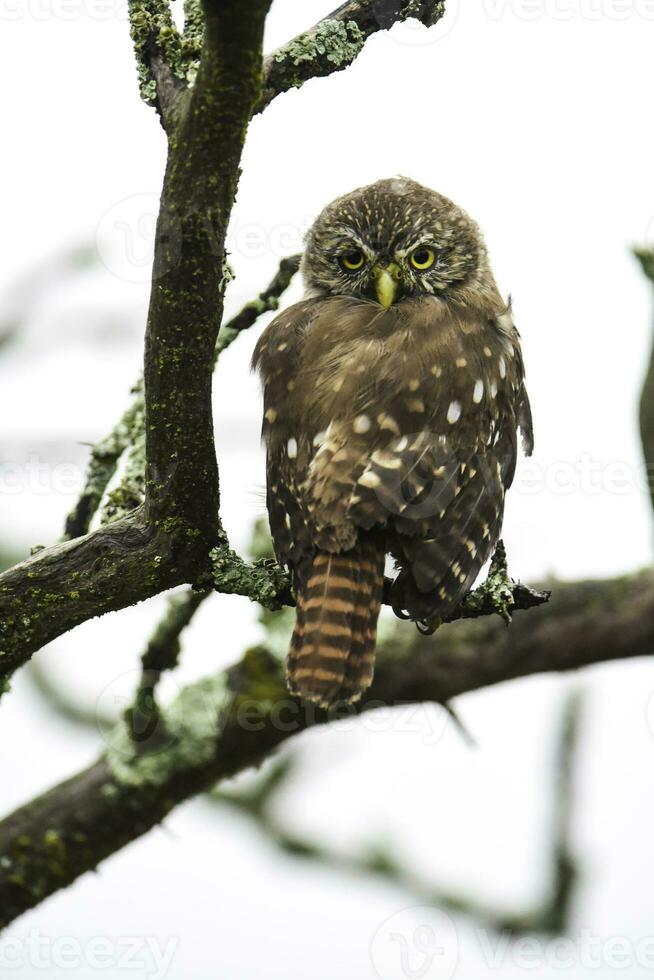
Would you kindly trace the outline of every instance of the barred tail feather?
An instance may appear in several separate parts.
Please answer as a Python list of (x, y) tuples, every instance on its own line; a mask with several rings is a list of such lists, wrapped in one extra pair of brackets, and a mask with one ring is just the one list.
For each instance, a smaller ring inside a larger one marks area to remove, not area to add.
[(297, 617), (288, 658), (288, 684), (291, 692), (325, 707), (341, 701), (352, 702), (358, 700), (371, 683), (373, 676), (377, 622), (381, 606), (385, 554), (383, 546), (374, 540), (363, 537), (351, 551), (335, 554), (322, 551), (317, 552), (306, 580), (298, 592)]

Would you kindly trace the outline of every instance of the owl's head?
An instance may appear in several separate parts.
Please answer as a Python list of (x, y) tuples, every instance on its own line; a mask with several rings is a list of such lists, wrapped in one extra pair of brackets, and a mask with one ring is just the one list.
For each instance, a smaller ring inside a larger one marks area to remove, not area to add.
[(486, 251), (479, 228), (466, 213), (440, 194), (409, 179), (400, 177), (383, 180), (352, 192), (334, 201), (323, 210), (308, 233), (302, 268), (308, 296), (343, 295), (375, 301), (387, 308), (405, 298), (425, 294), (447, 298), (485, 288), (490, 275)]

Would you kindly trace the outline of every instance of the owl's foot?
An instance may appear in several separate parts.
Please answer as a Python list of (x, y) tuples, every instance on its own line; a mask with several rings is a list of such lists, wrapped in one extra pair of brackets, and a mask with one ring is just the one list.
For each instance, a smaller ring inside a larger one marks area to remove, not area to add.
[(423, 635), (433, 635), (442, 624), (443, 620), (441, 616), (434, 616), (416, 622), (416, 626), (419, 632)]
[(512, 613), (516, 604), (516, 584), (508, 573), (506, 551), (502, 540), (497, 543), (486, 580), (474, 590), (468, 593), (453, 607), (451, 603), (446, 605), (436, 591), (426, 593), (418, 590), (409, 572), (403, 569), (390, 587), (390, 603), (396, 616), (401, 619), (414, 621), (419, 632), (425, 635), (431, 635), (445, 622), (455, 619), (498, 613), (507, 625), (512, 621)]
[(442, 603), (435, 592), (420, 592), (417, 588), (412, 576), (406, 569), (402, 569), (391, 585), (389, 600), (395, 614), (399, 619), (414, 621), (422, 633), (421, 625), (426, 626), (425, 633), (434, 632), (441, 621)]

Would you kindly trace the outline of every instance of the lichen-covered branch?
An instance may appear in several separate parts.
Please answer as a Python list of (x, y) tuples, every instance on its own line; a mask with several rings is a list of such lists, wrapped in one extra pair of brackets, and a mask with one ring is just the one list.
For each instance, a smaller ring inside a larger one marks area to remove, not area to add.
[(190, 50), (183, 36), (178, 31), (173, 21), (169, 0), (128, 0), (130, 31), (134, 44), (141, 97), (148, 104), (156, 107), (160, 114), (163, 124), (167, 128), (177, 97), (186, 90), (188, 81), (194, 76), (195, 61), (200, 53), (196, 50)]
[(424, 637), (404, 623), (396, 622), (381, 641), (375, 682), (361, 704), (325, 712), (288, 696), (281, 662), (259, 647), (250, 651), (230, 671), (190, 686), (162, 716), (169, 736), (159, 752), (143, 754), (134, 743), (125, 723), (110, 740), (111, 751), (91, 768), (24, 806), (0, 823), (0, 926), (4, 925), (160, 822), (176, 804), (263, 760), (280, 744), (310, 725), (327, 723), (348, 714), (400, 703), (433, 701), (444, 703), (468, 691), (539, 672), (573, 670), (595, 663), (649, 654), (654, 648), (654, 571), (618, 580), (558, 584), (551, 601), (526, 615), (516, 615), (510, 630), (497, 618), (456, 623), (432, 637)]
[(256, 109), (261, 112), (276, 96), (293, 88), (299, 88), (310, 79), (327, 76), (348, 67), (361, 52), (368, 38), (379, 31), (389, 29), (395, 24), (411, 18), (417, 19), (427, 28), (436, 24), (445, 13), (445, 0), (348, 0), (327, 17), (311, 28), (266, 57), (264, 65), (265, 79), (264, 94)]
[[(181, 651), (181, 636), (202, 604), (213, 593), (189, 590), (173, 595), (168, 601), (166, 611), (154, 630), (141, 657), (142, 672), (138, 688), (128, 715), (134, 740), (145, 750), (149, 750), (158, 736), (158, 708), (154, 699), (156, 686), (163, 672), (174, 669), (177, 665)], [(108, 731), (120, 721), (118, 713), (103, 713), (96, 704), (86, 704), (69, 690), (64, 679), (56, 680), (37, 657), (29, 664), (28, 677), (46, 705), (65, 720), (87, 729)]]
[(272, 559), (262, 559), (250, 564), (244, 560), (225, 543), (211, 551), (214, 589), (224, 594), (242, 595), (270, 610), (279, 610), (283, 605), (295, 605), (289, 575)]
[[(271, 557), (262, 557), (253, 563), (246, 562), (230, 549), (225, 541), (211, 552), (214, 588), (219, 592), (246, 596), (262, 605), (266, 609), (274, 610), (295, 604), (290, 577)], [(508, 574), (504, 550), (500, 543), (489, 572), (487, 580), (466, 596), (448, 618), (447, 623), (462, 619), (472, 619), (497, 614), (506, 622), (510, 621), (513, 611), (532, 609), (549, 601), (550, 594), (549, 590), (534, 589), (512, 580)], [(392, 581), (386, 578), (384, 589), (384, 602), (389, 605)], [(434, 627), (428, 627), (422, 631), (428, 635), (434, 632)]]

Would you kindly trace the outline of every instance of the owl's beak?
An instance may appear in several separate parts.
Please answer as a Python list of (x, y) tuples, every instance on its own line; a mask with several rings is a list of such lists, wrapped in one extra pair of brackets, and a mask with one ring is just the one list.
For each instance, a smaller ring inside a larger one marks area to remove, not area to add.
[(394, 303), (398, 293), (401, 279), (401, 271), (399, 266), (395, 263), (391, 263), (385, 267), (378, 265), (374, 266), (372, 270), (372, 277), (375, 284), (375, 290), (378, 301), (383, 308), (389, 309)]

